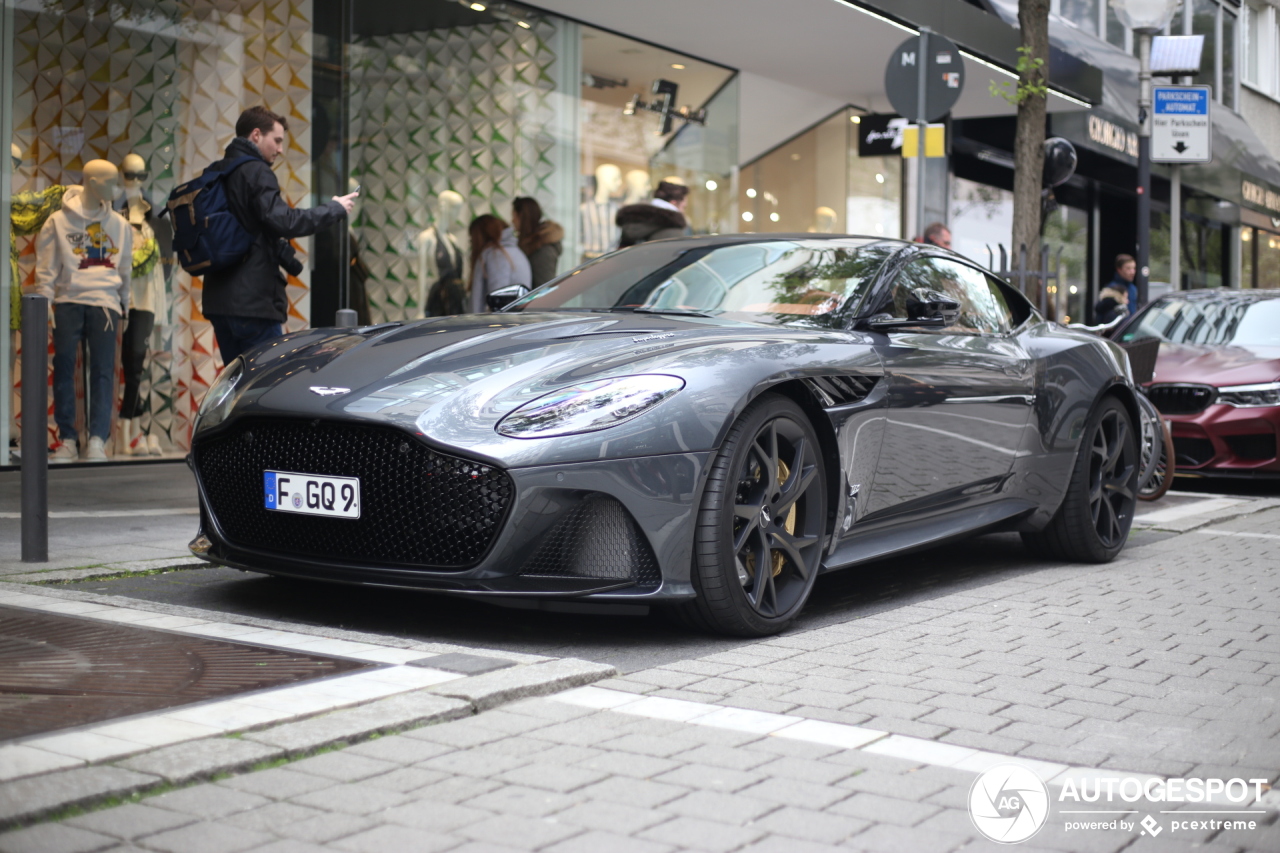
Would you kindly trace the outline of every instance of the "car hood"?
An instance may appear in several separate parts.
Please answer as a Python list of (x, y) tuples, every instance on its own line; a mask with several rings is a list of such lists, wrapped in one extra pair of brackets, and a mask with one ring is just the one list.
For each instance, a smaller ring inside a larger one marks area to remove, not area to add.
[(1158, 383), (1188, 383), (1212, 385), (1217, 387), (1272, 382), (1280, 378), (1280, 347), (1213, 346), (1165, 343), (1160, 346), (1154, 381)]
[[(478, 314), (436, 318), (395, 326), (364, 329), (319, 329), (287, 336), (258, 351), (248, 361), (233, 416), (268, 415), (374, 420), (410, 429), (437, 443), (480, 451), (491, 443), (497, 421), (519, 406), (556, 389), (597, 379), (643, 373), (677, 375), (709, 397), (718, 393), (734, 398), (725, 377), (740, 372), (753, 375), (795, 359), (802, 348), (815, 349), (823, 343), (846, 346), (866, 336), (814, 327), (779, 327), (713, 318), (623, 314)], [(682, 407), (664, 403), (663, 409), (676, 410)]]

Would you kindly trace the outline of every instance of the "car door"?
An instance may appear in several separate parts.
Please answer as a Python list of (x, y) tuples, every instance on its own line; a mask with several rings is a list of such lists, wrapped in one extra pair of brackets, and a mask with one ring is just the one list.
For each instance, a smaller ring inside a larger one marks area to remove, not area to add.
[(1010, 472), (1034, 403), (1034, 362), (1014, 336), (1012, 314), (999, 287), (980, 270), (949, 258), (921, 257), (906, 264), (893, 281), (887, 310), (899, 319), (905, 319), (907, 302), (928, 290), (953, 300), (961, 306), (956, 321), (946, 328), (914, 328), (890, 332), (881, 351), (889, 387), (887, 422), (865, 521), (906, 513), (927, 513), (941, 507), (971, 504), (991, 499)]

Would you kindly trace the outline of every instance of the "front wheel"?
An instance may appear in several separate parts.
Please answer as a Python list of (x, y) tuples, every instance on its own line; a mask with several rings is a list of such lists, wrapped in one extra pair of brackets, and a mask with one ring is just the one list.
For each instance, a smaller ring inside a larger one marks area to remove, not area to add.
[(1063, 503), (1044, 530), (1021, 534), (1024, 542), (1035, 554), (1055, 559), (1083, 562), (1109, 562), (1120, 552), (1126, 543), (1136, 507), (1140, 461), (1138, 440), (1129, 411), (1116, 398), (1106, 397), (1089, 417)]
[(677, 606), (677, 615), (690, 627), (735, 636), (765, 636), (781, 632), (795, 620), (811, 593), (821, 561), (826, 525), (826, 473), (816, 432), (800, 407), (786, 397), (768, 394), (751, 403), (731, 429), (712, 466), (697, 519), (692, 573), (697, 599)]

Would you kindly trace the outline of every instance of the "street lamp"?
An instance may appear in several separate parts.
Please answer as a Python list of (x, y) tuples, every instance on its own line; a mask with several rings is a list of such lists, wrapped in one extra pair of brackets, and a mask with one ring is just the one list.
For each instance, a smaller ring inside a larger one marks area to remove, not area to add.
[(1150, 252), (1150, 223), (1152, 98), (1151, 48), (1153, 36), (1166, 28), (1182, 0), (1110, 0), (1118, 19), (1138, 36), (1140, 65), (1139, 112), (1139, 146), (1137, 228), (1137, 272), (1135, 278), (1138, 306), (1147, 302)]

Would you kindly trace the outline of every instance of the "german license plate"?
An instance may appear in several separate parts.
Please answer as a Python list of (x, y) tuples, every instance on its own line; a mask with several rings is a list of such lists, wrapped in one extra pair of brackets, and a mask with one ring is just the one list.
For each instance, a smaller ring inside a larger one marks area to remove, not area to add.
[(357, 519), (361, 517), (360, 484), (357, 478), (337, 477), (293, 472), (264, 470), (265, 508), (269, 510), (350, 519)]

